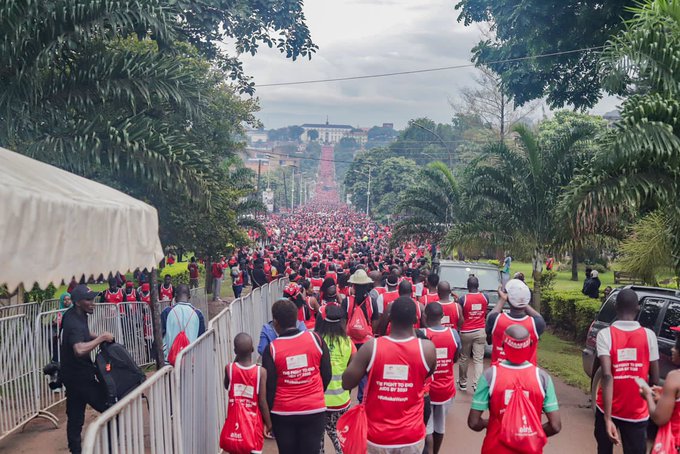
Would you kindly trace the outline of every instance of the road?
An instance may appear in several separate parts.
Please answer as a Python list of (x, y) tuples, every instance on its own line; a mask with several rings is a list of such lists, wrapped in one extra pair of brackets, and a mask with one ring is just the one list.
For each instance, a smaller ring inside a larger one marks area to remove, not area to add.
[[(595, 453), (595, 442), (592, 434), (593, 428), (593, 418), (588, 403), (588, 397), (581, 391), (565, 384), (560, 379), (554, 379), (558, 399), (560, 403), (563, 429), (561, 433), (550, 439), (544, 453), (549, 454), (580, 453)], [(55, 411), (61, 422), (59, 429), (54, 429), (44, 420), (31, 421), (24, 432), (12, 435), (0, 442), (0, 454), (68, 453), (66, 443), (64, 406), (60, 405)], [(447, 431), (444, 442), (442, 453), (470, 453), (479, 452), (483, 439), (483, 433), (474, 433), (466, 427), (467, 416), (472, 397), (471, 393), (459, 392), (447, 418)], [(269, 454), (278, 453), (274, 441), (267, 440), (264, 453)], [(95, 418), (95, 412), (88, 410), (86, 425)], [(331, 442), (326, 438), (326, 453), (334, 453)]]

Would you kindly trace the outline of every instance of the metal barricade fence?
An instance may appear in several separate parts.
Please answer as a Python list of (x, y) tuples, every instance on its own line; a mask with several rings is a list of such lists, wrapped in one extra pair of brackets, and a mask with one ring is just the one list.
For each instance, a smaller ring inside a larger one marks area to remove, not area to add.
[(29, 325), (26, 314), (17, 314), (0, 319), (0, 439), (21, 425), (38, 415), (38, 400), (35, 395), (36, 383), (35, 383), (32, 329), (27, 329)]
[(42, 415), (57, 424), (58, 420), (55, 416), (47, 412), (48, 409), (61, 402), (65, 399), (65, 389), (62, 387), (53, 391), (49, 386), (51, 377), (43, 373), (43, 368), (51, 362), (60, 363), (59, 331), (61, 324), (61, 319), (63, 314), (67, 309), (60, 309), (50, 311), (42, 312), (35, 318), (34, 333), (34, 356), (33, 373), (35, 377), (35, 397), (38, 403), (38, 410), (43, 413)]
[(46, 299), (41, 302), (39, 308), (39, 312), (42, 313), (53, 311), (59, 309), (59, 300), (58, 298), (56, 299)]
[(195, 288), (190, 290), (190, 301), (193, 306), (201, 311), (206, 321), (210, 320), (209, 307), (208, 297), (206, 291), (207, 290), (203, 287)]
[(125, 346), (137, 365), (142, 366), (148, 365), (154, 362), (152, 351), (153, 332), (151, 311), (149, 305), (144, 302), (132, 302), (128, 303), (120, 303), (118, 313), (121, 336), (115, 340)]
[(91, 332), (98, 335), (104, 332), (110, 332), (119, 343), (123, 338), (120, 320), (120, 309), (117, 304), (109, 303), (95, 303), (93, 313), (88, 316), (88, 323)]
[[(177, 417), (176, 394), (172, 366), (166, 366), (147, 379), (143, 384), (102, 414), (89, 425), (83, 444), (83, 452), (93, 454), (137, 454), (141, 453), (160, 454), (181, 453), (179, 441), (179, 431), (175, 421)], [(187, 453), (200, 451), (183, 451)]]
[(222, 388), (217, 388), (215, 368), (215, 331), (211, 329), (204, 334), (181, 352), (176, 361), (175, 369), (173, 373), (177, 392), (177, 403), (179, 410), (179, 417), (176, 421), (179, 431), (181, 452), (186, 454), (199, 453), (217, 453), (219, 449), (218, 444), (221, 422), (218, 423), (216, 393), (225, 392)]
[[(231, 318), (232, 314), (231, 307), (226, 307), (210, 321), (209, 328), (215, 332), (215, 377), (218, 389), (216, 393), (217, 399), (217, 421), (223, 421), (226, 417), (227, 399), (227, 395), (225, 391), (219, 389), (222, 382), (223, 374), (228, 363), (233, 361), (234, 357), (233, 344), (233, 337), (231, 328), (232, 324)], [(231, 303), (232, 305), (235, 303), (240, 305), (240, 298)]]
[(5, 306), (0, 306), (0, 318), (12, 317), (18, 315), (26, 315), (25, 320), (29, 325), (32, 330), (33, 322), (40, 311), (40, 307), (41, 303), (37, 302), (31, 302), (27, 303)]
[[(259, 327), (254, 326), (256, 322), (255, 315), (255, 301), (259, 301), (261, 294), (261, 287), (253, 290), (244, 300), (243, 307), (243, 331), (249, 334), (254, 340), (259, 332)], [(256, 329), (258, 333), (255, 333)]]

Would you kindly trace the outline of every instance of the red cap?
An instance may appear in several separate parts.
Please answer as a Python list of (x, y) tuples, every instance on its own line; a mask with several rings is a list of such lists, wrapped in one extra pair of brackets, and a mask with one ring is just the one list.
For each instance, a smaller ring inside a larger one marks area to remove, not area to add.
[(141, 286), (142, 291), (146, 292), (150, 290), (150, 284), (148, 283), (143, 283)]
[(126, 283), (126, 287), (133, 287), (134, 283), (131, 281), (127, 281)]
[(674, 327), (670, 327), (670, 330), (677, 332), (680, 332), (680, 326), (676, 326)]

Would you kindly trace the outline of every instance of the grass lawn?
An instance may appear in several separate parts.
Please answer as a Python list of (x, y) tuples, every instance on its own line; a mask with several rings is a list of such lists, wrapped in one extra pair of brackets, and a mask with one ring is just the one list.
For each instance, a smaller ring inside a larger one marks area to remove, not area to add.
[[(554, 289), (560, 291), (564, 291), (581, 290), (582, 288), (585, 277), (585, 264), (579, 264), (579, 281), (571, 281), (571, 270), (558, 271), (557, 276), (555, 280)], [(531, 277), (532, 271), (532, 265), (528, 262), (517, 262), (513, 261), (511, 267), (511, 275), (517, 272), (523, 272), (527, 281), (533, 281)], [(600, 273), (599, 277), (602, 284), (601, 287), (601, 292), (605, 287), (610, 286), (615, 287), (614, 280), (614, 272), (610, 270), (604, 273)], [(530, 283), (530, 287), (534, 284)]]
[(582, 367), (581, 354), (581, 348), (577, 345), (571, 342), (563, 340), (549, 332), (545, 332), (540, 339), (538, 349), (538, 365), (561, 379), (568, 384), (577, 387), (587, 393), (590, 392), (590, 380), (584, 372)]

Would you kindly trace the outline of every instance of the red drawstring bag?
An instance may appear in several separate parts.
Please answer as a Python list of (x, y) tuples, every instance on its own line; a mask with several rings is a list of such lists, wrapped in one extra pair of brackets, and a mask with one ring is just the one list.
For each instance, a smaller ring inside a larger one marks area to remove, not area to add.
[(540, 416), (521, 386), (515, 385), (514, 390), (507, 407), (501, 423), (500, 434), (500, 442), (512, 450), (526, 454), (539, 454), (543, 452), (543, 448), (547, 442), (547, 437), (543, 429)]
[(232, 454), (249, 454), (254, 451), (261, 452), (264, 444), (264, 436), (262, 419), (258, 409), (255, 411), (246, 410), (243, 405), (237, 403), (230, 406), (228, 415), (223, 426), (220, 437), (220, 448), (226, 452)]
[[(366, 454), (368, 445), (367, 441), (368, 423), (364, 403), (361, 403), (352, 408), (339, 418), (337, 422), (337, 436), (344, 454)], [(373, 369), (370, 370), (364, 391), (364, 401), (368, 395)]]
[[(193, 310), (190, 316), (183, 328), (177, 335), (173, 341), (168, 354), (168, 362), (174, 367), (176, 362), (177, 357), (181, 352), (183, 350), (191, 344), (186, 334), (186, 330), (190, 321), (194, 315)], [(179, 316), (175, 313), (176, 318), (179, 325)]]
[(677, 454), (674, 437), (670, 422), (659, 428), (650, 454)]

